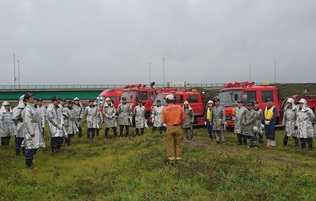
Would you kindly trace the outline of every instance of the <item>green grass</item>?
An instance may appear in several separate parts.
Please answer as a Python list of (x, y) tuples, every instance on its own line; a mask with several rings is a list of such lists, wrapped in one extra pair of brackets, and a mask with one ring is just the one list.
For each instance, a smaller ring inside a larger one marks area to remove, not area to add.
[(295, 149), (291, 139), (288, 147), (283, 148), (281, 144), (283, 135), (282, 131), (278, 131), (277, 147), (273, 149), (253, 149), (236, 145), (236, 136), (230, 132), (226, 133), (227, 145), (216, 145), (207, 139), (206, 129), (198, 127), (195, 131), (196, 136), (194, 141), (183, 141), (183, 164), (172, 166), (166, 164), (166, 150), (162, 135), (150, 133), (148, 129), (144, 136), (104, 140), (103, 133), (94, 140), (87, 140), (85, 136), (81, 139), (73, 138), (71, 146), (64, 148), (62, 153), (52, 154), (49, 145), (48, 131), (44, 134), (47, 148), (39, 149), (35, 157), (35, 164), (40, 164), (40, 170), (35, 172), (25, 168), (25, 162), (23, 157), (14, 157), (13, 138), (9, 147), (1, 147), (0, 176), (0, 200), (315, 200), (316, 194), (316, 164), (315, 159), (316, 153)]

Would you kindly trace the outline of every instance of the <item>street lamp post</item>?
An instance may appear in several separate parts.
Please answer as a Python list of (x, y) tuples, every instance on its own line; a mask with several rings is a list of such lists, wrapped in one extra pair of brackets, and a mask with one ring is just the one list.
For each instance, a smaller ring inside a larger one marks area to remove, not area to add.
[(18, 59), (17, 63), (18, 61), (18, 83), (20, 89), (20, 63)]
[(15, 54), (13, 54), (14, 70), (14, 90), (15, 88), (16, 79), (15, 72)]
[(149, 63), (149, 83), (151, 83), (151, 63)]
[(163, 88), (165, 85), (165, 60), (163, 56)]
[(275, 76), (274, 75), (275, 79), (274, 77), (274, 82), (275, 84), (277, 80), (276, 76), (277, 70), (276, 63), (276, 59), (274, 60), (275, 66), (275, 74), (274, 72)]
[(251, 80), (251, 64), (249, 64), (249, 83)]

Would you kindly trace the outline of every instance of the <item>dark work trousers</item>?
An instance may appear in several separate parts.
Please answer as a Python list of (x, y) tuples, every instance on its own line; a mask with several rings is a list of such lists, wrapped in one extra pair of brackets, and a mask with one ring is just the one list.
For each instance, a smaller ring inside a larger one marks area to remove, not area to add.
[(63, 137), (51, 137), (51, 148), (53, 153), (55, 153), (60, 152), (63, 142)]
[(88, 128), (87, 131), (87, 138), (90, 139), (90, 133), (93, 140), (94, 139), (96, 131), (96, 128)]
[(215, 139), (215, 134), (214, 136), (212, 126), (209, 121), (206, 121), (206, 125), (209, 137), (210, 141), (211, 140), (213, 139), (213, 135)]
[(129, 134), (129, 125), (120, 125), (120, 137), (124, 136), (123, 135), (123, 131), (125, 126), (125, 136), (127, 137)]
[[(107, 127), (105, 129), (105, 138), (109, 138), (109, 135), (108, 134), (110, 129), (111, 128)], [(117, 137), (117, 128), (116, 127), (112, 127), (112, 129), (114, 133), (114, 137)]]
[(24, 157), (25, 153), (24, 147), (21, 147), (21, 145), (24, 139), (23, 137), (15, 137), (15, 144), (16, 156), (19, 156), (21, 151), (22, 148), (22, 151)]

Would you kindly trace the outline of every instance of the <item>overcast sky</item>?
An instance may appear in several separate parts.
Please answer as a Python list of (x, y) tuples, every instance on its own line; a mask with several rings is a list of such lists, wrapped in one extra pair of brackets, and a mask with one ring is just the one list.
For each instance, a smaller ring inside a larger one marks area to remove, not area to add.
[[(310, 0), (49, 0), (0, 0), (0, 59), (1, 77), (0, 85), (14, 85), (14, 53), (16, 64), (16, 77), (18, 77), (18, 59), (20, 66), (20, 85), (37, 84), (93, 84), (148, 83), (150, 78), (157, 83), (163, 83), (163, 76), (166, 81), (186, 81), (190, 83), (220, 83), (249, 80), (249, 73), (252, 82), (275, 81), (275, 63), (277, 71), (276, 76), (277, 82), (315, 82), (316, 74), (316, 0)], [(163, 57), (165, 70), (163, 75)]]

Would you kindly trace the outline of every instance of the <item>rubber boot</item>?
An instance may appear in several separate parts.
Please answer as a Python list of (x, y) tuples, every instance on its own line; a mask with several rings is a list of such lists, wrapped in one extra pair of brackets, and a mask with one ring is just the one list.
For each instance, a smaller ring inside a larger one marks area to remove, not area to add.
[(266, 148), (271, 148), (271, 140), (269, 139), (267, 139), (267, 144)]
[(299, 147), (299, 140), (295, 140), (295, 146), (296, 148)]
[(237, 137), (238, 139), (238, 143), (237, 141), (238, 145), (242, 145), (242, 138), (239, 134)]
[(275, 140), (271, 140), (271, 147), (275, 147), (276, 145), (276, 141)]
[(305, 150), (306, 144), (304, 141), (302, 144), (301, 142), (301, 150)]
[(16, 153), (15, 151), (16, 155), (16, 156), (20, 156), (20, 149), (16, 149)]
[(100, 129), (98, 127), (96, 131), (96, 136), (99, 136), (99, 133)]
[(34, 168), (32, 166), (32, 158), (31, 157), (27, 157), (26, 160), (26, 164), (27, 168), (32, 168), (30, 169)]
[(313, 147), (313, 144), (308, 144), (309, 148), (309, 151), (312, 151)]
[(259, 136), (259, 143), (263, 143), (264, 141), (263, 142), (263, 137), (260, 133)]
[(252, 140), (252, 147), (257, 148), (258, 148), (258, 144), (257, 140)]
[(247, 139), (247, 147), (251, 147), (251, 143), (252, 145), (251, 140), (251, 139)]
[(245, 137), (243, 137), (243, 145), (247, 146), (247, 138)]
[(65, 144), (69, 146), (70, 144), (70, 138), (66, 138), (65, 140)]
[(283, 147), (286, 147), (288, 143), (288, 140), (287, 139), (283, 139)]
[(79, 127), (78, 128), (79, 133), (78, 131), (78, 137), (81, 138), (82, 136), (82, 129), (83, 128)]

